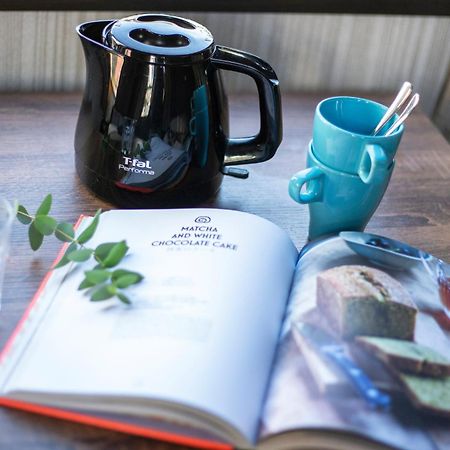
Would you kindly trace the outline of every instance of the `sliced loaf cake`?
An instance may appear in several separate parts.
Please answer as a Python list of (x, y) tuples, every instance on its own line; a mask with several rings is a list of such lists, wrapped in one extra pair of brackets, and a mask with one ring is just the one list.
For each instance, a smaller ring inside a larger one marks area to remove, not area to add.
[(417, 310), (405, 288), (397, 281), (381, 270), (359, 265), (343, 265), (324, 271), (317, 276), (317, 305), (319, 309), (326, 317), (331, 327), (337, 334), (346, 339), (350, 339), (359, 335), (376, 336), (412, 340), (414, 336), (415, 323)]

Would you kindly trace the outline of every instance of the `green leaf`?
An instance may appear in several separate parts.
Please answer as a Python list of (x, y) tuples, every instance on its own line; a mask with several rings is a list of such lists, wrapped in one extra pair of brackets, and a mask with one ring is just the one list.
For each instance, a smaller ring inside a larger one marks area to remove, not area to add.
[(70, 260), (68, 257), (68, 255), (77, 249), (78, 245), (74, 242), (75, 243), (70, 244), (64, 254), (58, 262), (54, 267), (54, 269), (56, 269), (64, 266), (70, 262)]
[(119, 299), (124, 303), (129, 305), (131, 302), (129, 298), (125, 295), (122, 293), (119, 292), (116, 294)]
[(23, 224), (27, 225), (31, 223), (32, 221), (32, 219), (29, 214), (25, 207), (21, 205), (19, 205), (17, 210), (17, 214), (16, 216), (19, 221)]
[(83, 262), (87, 260), (92, 256), (93, 250), (85, 248), (80, 248), (82, 249), (75, 250), (67, 254), (67, 258), (71, 261), (78, 262)]
[(86, 279), (87, 280), (91, 283), (95, 284), (99, 284), (104, 282), (108, 280), (111, 276), (110, 272), (106, 270), (91, 270), (89, 271), (85, 271), (85, 275)]
[(29, 242), (32, 249), (34, 251), (38, 250), (42, 244), (44, 237), (42, 233), (35, 227), (35, 223), (33, 222), (32, 222), (28, 230), (28, 232)]
[(47, 215), (49, 212), (51, 208), (52, 200), (52, 195), (50, 194), (48, 194), (44, 199), (36, 212), (36, 216), (41, 215)]
[(96, 285), (96, 283), (93, 283), (88, 280), (85, 277), (78, 287), (78, 290), (82, 290), (85, 289), (90, 288)]
[(55, 237), (60, 240), (64, 242), (71, 242), (75, 239), (74, 238), (75, 235), (73, 226), (69, 223), (65, 222), (62, 222), (57, 224), (55, 231)]
[(117, 291), (117, 290), (114, 286), (110, 285), (105, 285), (95, 290), (91, 296), (91, 301), (102, 301), (110, 298), (116, 295)]
[(70, 262), (70, 261), (64, 254), (63, 256), (53, 268), (53, 269), (57, 269), (64, 266)]
[(111, 277), (113, 281), (115, 281), (121, 277), (127, 275), (133, 275), (139, 278), (139, 282), (140, 281), (144, 278), (140, 273), (131, 271), (124, 269), (118, 269), (113, 272)]
[(120, 288), (125, 288), (131, 285), (138, 283), (142, 280), (142, 277), (138, 274), (127, 274), (129, 275), (124, 275), (120, 277), (115, 281), (115, 285)]
[(51, 235), (54, 231), (56, 227), (57, 223), (57, 221), (53, 218), (49, 216), (45, 215), (37, 215), (33, 223), (38, 230), (40, 232), (44, 235)]
[(101, 212), (100, 208), (96, 213), (91, 223), (80, 235), (77, 239), (77, 241), (81, 244), (83, 244), (90, 240), (94, 234), (96, 230), (98, 225)]
[(107, 256), (102, 261), (102, 265), (105, 267), (113, 267), (117, 265), (123, 258), (128, 250), (128, 246), (126, 245), (126, 241), (120, 241), (122, 242), (115, 243), (110, 250)]
[(104, 243), (97, 246), (95, 250), (94, 254), (97, 260), (102, 261), (105, 259), (111, 250), (116, 244), (115, 242), (111, 242), (109, 243)]

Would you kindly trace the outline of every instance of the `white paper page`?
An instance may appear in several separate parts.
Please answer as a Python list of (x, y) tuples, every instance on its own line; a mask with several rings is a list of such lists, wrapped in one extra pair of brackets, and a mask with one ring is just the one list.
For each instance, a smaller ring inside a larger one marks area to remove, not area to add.
[(142, 396), (184, 403), (218, 415), (238, 428), (252, 442), (256, 440), (257, 426), (298, 252), (285, 233), (273, 224), (258, 217), (235, 211), (197, 209), (193, 210), (113, 211), (103, 214), (96, 236), (89, 245), (126, 238), (131, 252), (122, 265), (145, 275), (145, 280), (128, 291), (134, 303), (129, 308), (116, 300), (94, 303), (76, 289), (83, 277), (81, 271), (71, 274), (59, 292), (7, 384), (6, 391), (27, 391), (57, 393)]

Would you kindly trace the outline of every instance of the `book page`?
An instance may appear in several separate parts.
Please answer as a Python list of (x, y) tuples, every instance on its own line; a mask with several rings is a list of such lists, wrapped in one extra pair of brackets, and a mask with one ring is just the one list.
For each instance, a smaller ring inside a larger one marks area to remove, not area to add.
[[(363, 265), (382, 270), (401, 283), (409, 293), (418, 310), (415, 327), (414, 342), (431, 348), (450, 361), (450, 341), (448, 333), (432, 316), (433, 312), (442, 311), (437, 289), (421, 263), (409, 269), (395, 270), (379, 266), (349, 249), (342, 238), (337, 237), (322, 242), (301, 256), (297, 270), (289, 303), (289, 310), (262, 421), (261, 438), (270, 442), (270, 436), (301, 430), (316, 430), (317, 436), (326, 431), (349, 433), (394, 448), (409, 449), (422, 450), (445, 449), (450, 445), (449, 418), (440, 417), (413, 404), (403, 387), (385, 366), (371, 354), (358, 353), (354, 341), (337, 337), (335, 331), (316, 302), (317, 275), (324, 270), (343, 265)], [(345, 353), (369, 378), (380, 391), (391, 396), (390, 408), (373, 407), (358, 391), (347, 375), (315, 345), (306, 337), (295, 340), (291, 327), (296, 323), (307, 323), (317, 326), (332, 336), (333, 345), (341, 346)]]
[(97, 398), (150, 399), (184, 405), (215, 415), (235, 426), (251, 442), (255, 441), (258, 423), (298, 253), (286, 233), (268, 221), (252, 215), (233, 211), (206, 209), (183, 210), (111, 211), (102, 215), (98, 231), (89, 246), (126, 238), (131, 251), (120, 266), (142, 273), (145, 281), (129, 289), (132, 306), (123, 305), (116, 299), (95, 303), (77, 289), (83, 277), (82, 270), (76, 268), (65, 279), (3, 388), (8, 395), (46, 394), (49, 404), (61, 394)]

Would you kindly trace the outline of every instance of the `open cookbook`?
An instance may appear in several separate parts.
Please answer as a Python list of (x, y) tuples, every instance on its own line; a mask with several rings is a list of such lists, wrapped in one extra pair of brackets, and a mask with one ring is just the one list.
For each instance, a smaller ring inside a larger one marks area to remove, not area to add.
[[(144, 274), (144, 281), (128, 290), (131, 306), (116, 301), (90, 302), (88, 296), (77, 289), (90, 265), (58, 268), (49, 273), (0, 356), (0, 405), (205, 449), (380, 449), (385, 448), (431, 450), (450, 447), (450, 339), (435, 317), (444, 314), (435, 284), (419, 260), (406, 267), (380, 266), (352, 250), (340, 236), (309, 245), (300, 254), (286, 233), (269, 221), (244, 212), (210, 209), (183, 209), (179, 210), (114, 210), (102, 214), (99, 227), (89, 246), (126, 239), (130, 250), (122, 266)], [(85, 228), (92, 219), (84, 216), (79, 229)]]

